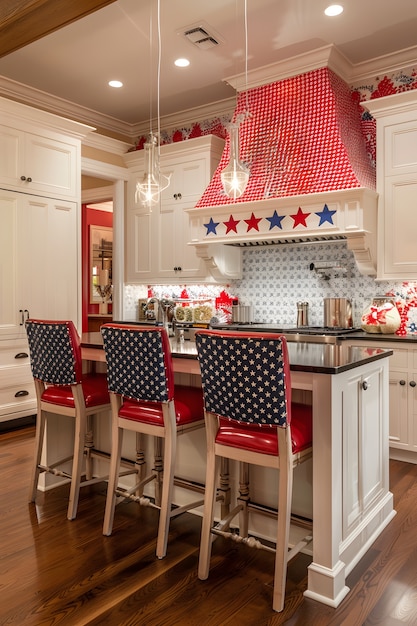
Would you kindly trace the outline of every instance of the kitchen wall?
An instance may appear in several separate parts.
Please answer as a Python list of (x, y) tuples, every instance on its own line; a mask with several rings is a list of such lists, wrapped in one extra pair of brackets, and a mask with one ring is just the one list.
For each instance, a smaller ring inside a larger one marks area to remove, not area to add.
[[(362, 312), (375, 295), (392, 294), (401, 312), (406, 309), (407, 320), (406, 325), (407, 333), (417, 334), (417, 283), (376, 282), (373, 278), (365, 276), (359, 273), (352, 253), (344, 241), (307, 244), (278, 245), (252, 248), (248, 248), (243, 251), (243, 278), (228, 285), (212, 286), (197, 285), (186, 287), (191, 297), (210, 296), (216, 298), (224, 289), (231, 295), (237, 296), (241, 304), (252, 304), (254, 308), (254, 321), (291, 324), (296, 324), (296, 301), (309, 301), (309, 325), (323, 325), (323, 297), (347, 297), (352, 299), (354, 308), (354, 325), (360, 326)], [(125, 302), (127, 319), (138, 319), (138, 298), (148, 296), (148, 286), (126, 285), (125, 290)], [(329, 271), (331, 277), (327, 280), (310, 269), (310, 263), (319, 264), (332, 264), (342, 267), (346, 271)], [(181, 286), (154, 286), (154, 293), (159, 296), (180, 295)]]

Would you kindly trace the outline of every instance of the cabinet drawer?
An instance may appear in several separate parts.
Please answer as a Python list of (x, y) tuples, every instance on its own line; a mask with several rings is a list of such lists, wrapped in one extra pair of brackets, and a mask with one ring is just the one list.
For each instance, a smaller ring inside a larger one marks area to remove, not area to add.
[(0, 367), (19, 366), (30, 363), (28, 345), (26, 340), (8, 340), (0, 342)]
[(0, 389), (0, 416), (6, 415), (13, 412), (31, 410), (34, 414), (36, 411), (36, 395), (33, 380), (27, 380), (23, 382), (16, 382), (4, 385)]

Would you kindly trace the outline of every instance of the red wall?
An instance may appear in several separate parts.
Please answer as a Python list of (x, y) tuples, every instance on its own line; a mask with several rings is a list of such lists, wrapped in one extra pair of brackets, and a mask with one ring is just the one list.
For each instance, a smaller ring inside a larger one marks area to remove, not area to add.
[[(87, 208), (87, 205), (82, 205), (82, 332), (88, 332), (88, 314), (99, 313), (99, 304), (90, 304), (90, 278), (89, 269), (90, 265), (89, 254), (90, 247), (89, 232), (89, 226), (93, 225), (109, 227), (113, 227), (113, 212), (103, 211)], [(111, 312), (111, 303), (109, 306), (109, 312)]]

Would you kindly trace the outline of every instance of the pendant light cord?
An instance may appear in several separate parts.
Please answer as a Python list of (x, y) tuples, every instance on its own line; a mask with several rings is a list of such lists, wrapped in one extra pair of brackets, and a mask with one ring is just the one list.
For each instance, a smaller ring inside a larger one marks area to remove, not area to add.
[(161, 65), (161, 50), (162, 46), (161, 41), (161, 27), (160, 4), (160, 0), (158, 0), (157, 29), (158, 27), (158, 50), (157, 73), (157, 118), (158, 148), (158, 161), (160, 156), (160, 87)]

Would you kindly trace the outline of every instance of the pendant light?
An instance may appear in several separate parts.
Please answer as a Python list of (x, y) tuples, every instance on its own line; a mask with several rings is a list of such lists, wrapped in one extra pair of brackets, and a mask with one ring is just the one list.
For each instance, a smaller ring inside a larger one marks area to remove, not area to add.
[[(156, 135), (152, 129), (152, 99), (151, 97), (150, 132), (147, 141), (144, 145), (145, 157), (145, 172), (142, 181), (136, 183), (136, 189), (135, 200), (151, 211), (153, 206), (159, 203), (161, 192), (169, 186), (170, 182), (170, 176), (161, 175), (159, 163), (160, 143), (160, 82), (161, 60), (161, 39), (160, 16), (160, 0), (157, 0), (157, 19), (158, 41), (157, 78), (157, 122), (158, 130)], [(152, 54), (152, 16), (151, 14), (150, 27), (150, 45)]]
[(224, 191), (227, 196), (234, 199), (239, 198), (244, 192), (248, 183), (250, 174), (249, 169), (244, 163), (240, 161), (240, 142), (239, 131), (241, 123), (249, 116), (248, 107), (247, 82), (248, 48), (247, 9), (247, 0), (244, 0), (245, 49), (245, 80), (246, 102), (246, 112), (242, 115), (237, 116), (234, 122), (229, 125), (229, 142), (230, 148), (229, 163), (222, 171), (220, 175)]

